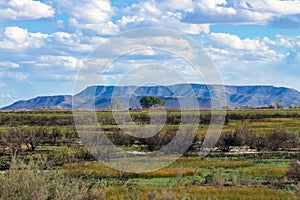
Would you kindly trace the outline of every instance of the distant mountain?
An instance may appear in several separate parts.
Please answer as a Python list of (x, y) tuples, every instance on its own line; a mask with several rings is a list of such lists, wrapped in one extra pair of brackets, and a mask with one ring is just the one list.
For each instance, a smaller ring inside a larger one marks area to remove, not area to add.
[[(223, 102), (218, 102), (218, 96), (214, 96), (212, 91), (220, 89), (220, 86), (216, 86), (200, 84), (177, 84), (179, 85), (165, 86), (145, 86), (141, 87), (133, 86), (91, 86), (73, 96), (74, 108), (89, 109), (93, 108), (100, 109), (105, 109), (109, 107), (112, 97), (117, 97), (122, 104), (124, 109), (139, 107), (139, 100), (144, 96), (156, 96), (162, 98), (167, 102), (166, 107), (169, 108), (178, 108), (182, 107), (189, 108), (196, 108), (194, 99), (196, 98), (200, 108), (211, 108), (211, 98), (216, 99), (218, 103), (214, 107), (221, 107), (226, 104)], [(271, 103), (279, 102), (282, 106), (286, 107), (295, 103), (300, 103), (300, 92), (289, 88), (269, 86), (224, 86), (226, 95), (227, 105), (232, 108), (235, 107), (243, 107), (247, 106), (252, 107), (260, 107), (269, 105)], [(68, 95), (60, 95), (58, 96), (50, 96), (38, 97), (25, 101), (24, 100), (16, 102), (9, 106), (3, 108), (0, 110), (29, 110), (43, 108), (67, 109), (72, 108), (72, 96)], [(123, 102), (130, 102), (127, 104)]]
[(24, 100), (18, 101), (9, 106), (1, 108), (1, 110), (30, 110), (40, 108), (55, 108), (59, 109), (66, 108), (72, 108), (72, 96), (70, 95), (60, 95), (58, 96), (46, 96), (38, 97), (28, 100)]

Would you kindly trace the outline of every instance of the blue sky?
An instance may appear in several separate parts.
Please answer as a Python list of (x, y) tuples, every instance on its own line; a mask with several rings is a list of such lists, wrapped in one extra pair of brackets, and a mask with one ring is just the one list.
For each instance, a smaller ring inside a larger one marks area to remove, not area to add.
[[(125, 31), (146, 27), (160, 27), (175, 30), (183, 33), (192, 38), (200, 44), (214, 62), (221, 75), (224, 84), (237, 85), (271, 85), (288, 87), (300, 90), (300, 0), (293, 0), (187, 0), (173, 0), (131, 1), (87, 0), (78, 1), (74, 0), (1, 0), (0, 6), (0, 107), (7, 105), (21, 99), (28, 99), (36, 96), (60, 94), (72, 94), (76, 75), (85, 57), (89, 55), (92, 50), (104, 41)], [(106, 84), (113, 84), (125, 64), (130, 65), (133, 60), (124, 60), (123, 64), (106, 74)], [(160, 63), (163, 58), (159, 56), (153, 56), (153, 63)]]

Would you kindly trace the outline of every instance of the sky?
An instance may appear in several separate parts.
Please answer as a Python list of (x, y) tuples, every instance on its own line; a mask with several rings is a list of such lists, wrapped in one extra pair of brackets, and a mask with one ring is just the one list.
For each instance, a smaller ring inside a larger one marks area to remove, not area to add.
[[(158, 27), (180, 32), (198, 43), (212, 60), (219, 73), (224, 85), (270, 85), (288, 87), (300, 91), (300, 0), (157, 0), (145, 1), (131, 0), (127, 1), (115, 0), (15, 0), (0, 0), (0, 107), (10, 104), (18, 100), (28, 99), (39, 96), (62, 94), (73, 94), (76, 77), (86, 58), (96, 48), (103, 43), (127, 31), (149, 27)], [(114, 84), (123, 74), (123, 69), (130, 65), (137, 66), (143, 63), (147, 65), (157, 65), (163, 63), (169, 67), (184, 66), (184, 62), (165, 61), (168, 56), (163, 52), (154, 52), (150, 50), (139, 52), (138, 56), (130, 55), (119, 60), (116, 65), (103, 74), (103, 84)], [(182, 74), (191, 74), (188, 68), (181, 67)], [(186, 78), (193, 82), (197, 80)], [(149, 54), (152, 62), (149, 62)]]

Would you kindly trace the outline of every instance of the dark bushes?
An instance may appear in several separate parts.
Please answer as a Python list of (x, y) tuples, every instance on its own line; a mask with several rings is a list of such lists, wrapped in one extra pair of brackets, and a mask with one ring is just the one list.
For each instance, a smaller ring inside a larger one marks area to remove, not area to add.
[(288, 149), (295, 148), (299, 147), (299, 138), (294, 134), (288, 133), (285, 129), (278, 127), (272, 132), (264, 135), (258, 134), (253, 133), (251, 129), (246, 126), (242, 126), (244, 127), (238, 128), (234, 131), (229, 131), (222, 133), (217, 143), (217, 147), (223, 152), (229, 152), (233, 146), (247, 146), (252, 149), (256, 149), (258, 151), (264, 149), (272, 151), (276, 151), (280, 149)]

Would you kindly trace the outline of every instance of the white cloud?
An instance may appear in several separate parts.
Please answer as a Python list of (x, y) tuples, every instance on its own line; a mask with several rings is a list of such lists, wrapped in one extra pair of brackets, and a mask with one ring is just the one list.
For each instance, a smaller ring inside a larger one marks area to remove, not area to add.
[(68, 2), (68, 12), (71, 14), (72, 18), (82, 24), (96, 24), (103, 23), (109, 21), (113, 14), (114, 14), (113, 9), (110, 4), (110, 1), (106, 0), (84, 0), (82, 1), (72, 0)]
[(0, 21), (16, 21), (31, 20), (43, 18), (53, 17), (55, 12), (53, 8), (50, 6), (46, 4), (39, 1), (27, 0), (5, 0), (1, 2), (0, 3)]
[(76, 19), (72, 18), (70, 19), (69, 20), (69, 26), (70, 26), (77, 29), (84, 30), (91, 30), (98, 34), (103, 35), (113, 35), (119, 32), (119, 29), (117, 25), (110, 21), (109, 22), (101, 23), (97, 24), (99, 23), (92, 24), (94, 23), (79, 23)]
[(3, 61), (5, 62), (0, 62), (0, 67), (9, 68), (18, 68), (21, 66), (18, 64), (13, 62), (7, 61)]
[(162, 7), (165, 7), (169, 9), (170, 10), (182, 10), (186, 11), (191, 12), (194, 10), (193, 3), (193, 1), (191, 0), (166, 0), (164, 1), (158, 2), (156, 3), (160, 3)]
[(259, 50), (257, 49), (263, 50), (267, 50), (269, 49), (267, 45), (263, 42), (257, 39), (251, 39), (247, 38), (245, 39), (241, 39), (236, 35), (234, 35), (226, 33), (211, 33), (210, 36), (213, 42), (215, 42), (219, 45), (224, 47), (228, 47), (233, 49), (242, 50)]
[(206, 47), (205, 49), (211, 57), (217, 60), (224, 65), (229, 65), (235, 61), (244, 62), (260, 62), (264, 63), (280, 59), (285, 55), (273, 49), (276, 42), (266, 37), (262, 38), (257, 38), (253, 39), (247, 38), (241, 39), (239, 36), (226, 33), (213, 33), (208, 36), (202, 38), (202, 45)]
[(126, 8), (121, 11), (122, 16), (116, 25), (120, 26), (120, 30), (127, 30), (131, 28), (137, 28), (151, 26), (170, 28), (181, 31), (188, 34), (198, 34), (202, 32), (209, 33), (209, 24), (216, 24), (220, 23), (231, 24), (247, 24), (264, 25), (268, 23), (276, 24), (276, 26), (291, 26), (280, 22), (276, 23), (277, 21), (286, 16), (293, 16), (293, 20), (298, 22), (293, 22), (293, 26), (299, 24), (300, 4), (300, 0), (240, 0), (186, 0), (175, 0), (157, 1), (153, 0), (151, 1), (141, 1)]
[(298, 36), (290, 36), (276, 35), (275, 45), (280, 46), (282, 46), (288, 48), (299, 48), (300, 46), (300, 35)]
[(266, 44), (270, 46), (279, 47), (285, 49), (292, 49), (296, 50), (300, 48), (300, 35), (292, 36), (286, 36), (278, 34), (276, 35), (274, 40), (269, 39), (268, 37), (264, 37), (262, 41)]
[(186, 11), (183, 21), (189, 23), (212, 23), (210, 24), (219, 23), (225, 23), (230, 24), (234, 23), (239, 24), (266, 24), (271, 21), (277, 17), (288, 15), (299, 14), (300, 12), (300, 0), (284, 0), (286, 1), (278, 0), (216, 0), (195, 0), (194, 3), (194, 7), (193, 11)]
[(54, 67), (52, 66), (62, 67), (62, 66), (69, 69), (77, 69), (81, 67), (83, 65), (82, 60), (76, 58), (71, 56), (57, 56), (47, 55), (45, 56), (41, 56), (35, 65), (38, 66), (43, 66)]
[(209, 33), (209, 25), (205, 24), (189, 24), (181, 22), (182, 16), (182, 9), (187, 10), (192, 10), (192, 5), (190, 1), (185, 0), (181, 3), (177, 0), (172, 2), (168, 1), (161, 2), (151, 1), (142, 1), (137, 4), (134, 4), (124, 9), (123, 10), (123, 16), (116, 23), (122, 31), (134, 28), (149, 27), (159, 27), (168, 28), (180, 31), (189, 34), (198, 34), (202, 32)]
[[(66, 12), (70, 16), (67, 22), (67, 28), (85, 30), (91, 30), (98, 34), (111, 35), (116, 34), (119, 30), (117, 26), (112, 22), (111, 18), (114, 16), (115, 12), (114, 8), (111, 5), (109, 0), (85, 0), (81, 1), (73, 0), (67, 0), (65, 1), (58, 2), (61, 8), (62, 12)], [(61, 27), (65, 27), (65, 25), (62, 21), (58, 21), (58, 25)]]
[(261, 13), (273, 13), (273, 15), (287, 15), (300, 13), (300, 1), (298, 0), (244, 0), (239, 4), (241, 8), (249, 10), (254, 10)]
[(76, 31), (75, 33), (59, 32), (55, 32), (51, 34), (33, 33), (30, 32), (26, 29), (14, 26), (15, 27), (7, 27), (1, 30), (0, 27), (0, 49), (4, 49), (21, 53), (27, 52), (25, 51), (30, 50), (35, 50), (35, 52), (30, 52), (32, 53), (27, 55), (30, 57), (44, 54), (65, 55), (81, 55), (86, 56), (98, 45), (102, 42), (106, 40), (106, 38), (95, 36), (90, 37), (84, 34), (80, 31)]
[(25, 29), (19, 27), (13, 26), (15, 27), (6, 27), (0, 34), (0, 48), (6, 49), (10, 49), (18, 51), (19, 50), (29, 48), (39, 48), (44, 45), (43, 44), (43, 39), (47, 38), (48, 34), (36, 33), (30, 33)]
[(204, 0), (200, 1), (195, 1), (195, 5), (196, 9), (209, 11), (213, 12), (210, 14), (212, 15), (218, 14), (225, 15), (235, 15), (237, 11), (234, 8), (230, 7), (226, 7), (227, 5), (227, 1), (225, 0)]
[(60, 48), (60, 50), (67, 50), (72, 52), (85, 53), (92, 51), (95, 44), (92, 42), (89, 41), (95, 39), (92, 37), (88, 38), (90, 37), (83, 36), (81, 32), (77, 32), (73, 34), (72, 34), (65, 32), (56, 32), (49, 36), (49, 45), (53, 47), (55, 49)]

